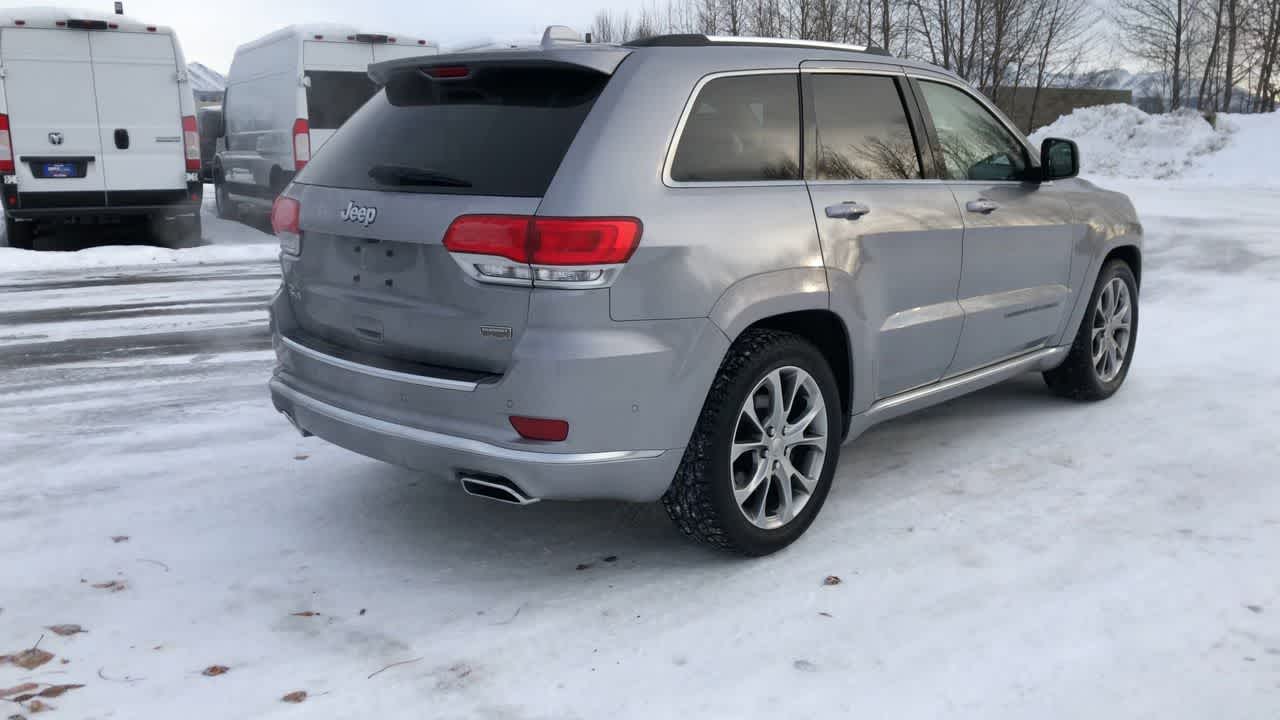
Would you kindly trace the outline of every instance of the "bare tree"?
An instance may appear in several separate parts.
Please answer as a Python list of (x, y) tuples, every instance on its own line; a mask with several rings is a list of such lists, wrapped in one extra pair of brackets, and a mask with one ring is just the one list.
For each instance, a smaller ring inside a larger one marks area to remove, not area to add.
[(1121, 35), (1121, 41), (1127, 51), (1164, 72), (1168, 79), (1169, 109), (1178, 109), (1183, 99), (1183, 81), (1187, 59), (1186, 46), (1192, 27), (1190, 0), (1114, 0), (1114, 18)]

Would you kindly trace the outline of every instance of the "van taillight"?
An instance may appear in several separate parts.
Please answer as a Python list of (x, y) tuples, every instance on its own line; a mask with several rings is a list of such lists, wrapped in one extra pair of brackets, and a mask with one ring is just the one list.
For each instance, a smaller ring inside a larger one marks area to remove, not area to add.
[(196, 117), (192, 116), (184, 116), (182, 119), (183, 137), (185, 149), (186, 170), (198, 172), (201, 168), (200, 142)]
[(309, 122), (305, 119), (300, 118), (295, 121), (292, 131), (295, 171), (302, 170), (311, 158), (311, 147), (309, 133)]
[(548, 218), (514, 215), (464, 215), (455, 219), (446, 233), (443, 244), (475, 279), (486, 282), (554, 287), (594, 287), (608, 284), (619, 265), (626, 263), (634, 252), (642, 235), (642, 223), (635, 218)]
[(11, 174), (15, 172), (15, 168), (14, 157), (11, 142), (9, 118), (8, 114), (0, 114), (0, 173), (6, 173)]

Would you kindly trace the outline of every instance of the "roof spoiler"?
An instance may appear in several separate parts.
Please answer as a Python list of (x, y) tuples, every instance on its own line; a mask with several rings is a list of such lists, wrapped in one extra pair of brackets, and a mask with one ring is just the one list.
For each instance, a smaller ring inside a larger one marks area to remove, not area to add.
[(565, 44), (561, 41), (553, 41), (549, 47), (545, 45), (534, 48), (497, 49), (461, 52), (386, 61), (369, 66), (368, 75), (378, 86), (385, 85), (392, 75), (408, 70), (418, 71), (425, 68), (441, 66), (516, 65), (546, 65), (575, 66), (611, 76), (624, 58), (631, 53), (630, 49), (611, 45), (589, 44)]

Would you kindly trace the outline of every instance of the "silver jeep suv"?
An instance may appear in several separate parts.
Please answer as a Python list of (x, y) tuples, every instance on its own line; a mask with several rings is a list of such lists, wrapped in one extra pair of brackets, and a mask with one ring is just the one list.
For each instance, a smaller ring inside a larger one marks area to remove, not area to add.
[(370, 67), (381, 90), (339, 130), (276, 202), (272, 220), (282, 246), (283, 284), (271, 307), (278, 366), (270, 385), (273, 402), (301, 430), (365, 455), (460, 482), (473, 495), (522, 504), (548, 499), (661, 500), (680, 530), (715, 546), (755, 556), (781, 549), (805, 532), (829, 491), (841, 446), (876, 423), (1036, 370), (1056, 394), (1082, 400), (1106, 399), (1122, 385), (1134, 353), (1142, 231), (1128, 198), (1075, 178), (1079, 156), (1070, 140), (1047, 140), (1038, 152), (989, 102), (948, 71), (863, 48), (802, 42), (686, 35), (658, 37), (621, 46), (570, 42), (551, 29), (540, 46), (398, 60)]

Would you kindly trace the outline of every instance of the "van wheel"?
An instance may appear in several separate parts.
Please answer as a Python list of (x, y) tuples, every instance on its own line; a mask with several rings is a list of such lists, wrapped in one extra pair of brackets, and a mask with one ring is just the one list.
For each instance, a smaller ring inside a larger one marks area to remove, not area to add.
[(231, 199), (225, 183), (215, 179), (215, 201), (217, 216), (222, 219), (233, 220), (238, 219), (238, 212), (236, 207)]
[(1133, 359), (1138, 327), (1138, 287), (1131, 269), (1123, 260), (1113, 260), (1102, 268), (1090, 299), (1088, 308), (1066, 360), (1058, 367), (1043, 374), (1046, 384), (1055, 394), (1075, 400), (1094, 401), (1106, 399), (1115, 393), (1124, 382)]
[(712, 386), (674, 481), (662, 499), (672, 521), (688, 536), (722, 549), (751, 556), (767, 555), (786, 547), (806, 531), (826, 499), (839, 455), (842, 416), (835, 378), (825, 358), (813, 344), (792, 333), (758, 328), (744, 333), (731, 347)]
[(5, 232), (8, 245), (13, 248), (30, 250), (34, 248), (36, 225), (34, 221), (20, 222), (13, 218), (5, 216)]

